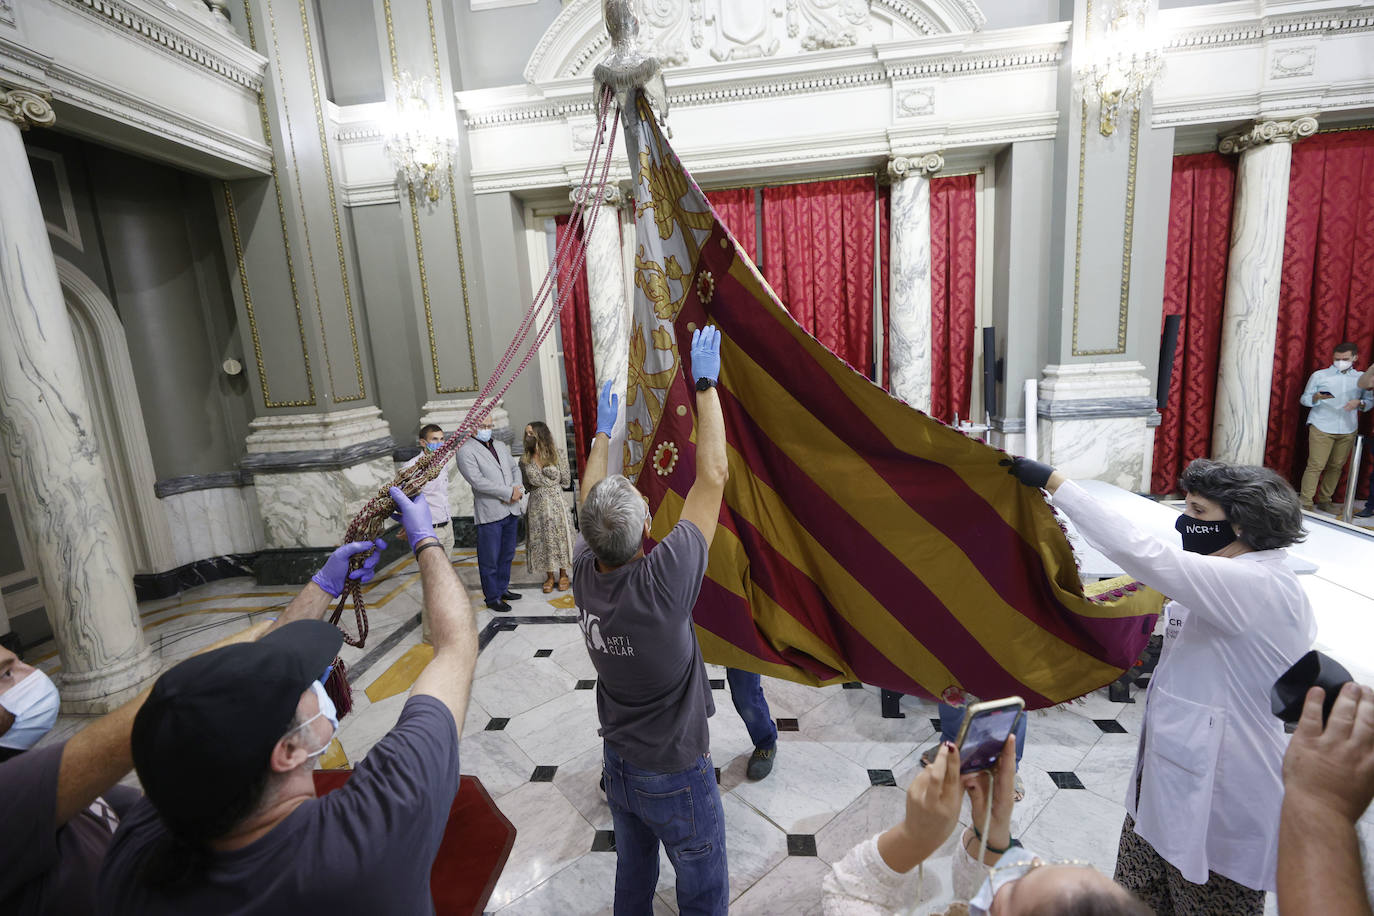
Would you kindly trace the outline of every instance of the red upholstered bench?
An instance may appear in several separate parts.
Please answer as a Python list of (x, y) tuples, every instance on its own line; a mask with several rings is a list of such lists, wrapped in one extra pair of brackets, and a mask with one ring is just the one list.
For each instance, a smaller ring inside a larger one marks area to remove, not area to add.
[[(447, 825), (431, 871), (430, 887), (437, 916), (480, 916), (504, 867), (516, 837), (516, 829), (497, 807), (477, 777), (464, 775), (451, 809)], [(345, 770), (318, 770), (313, 773), (317, 793), (322, 796), (342, 786), (353, 771)]]

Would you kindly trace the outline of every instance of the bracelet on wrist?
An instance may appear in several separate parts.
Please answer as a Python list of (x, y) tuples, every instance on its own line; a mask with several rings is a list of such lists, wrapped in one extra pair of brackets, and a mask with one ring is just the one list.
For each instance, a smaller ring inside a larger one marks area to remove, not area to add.
[[(1021, 842), (1014, 837), (1010, 837), (1006, 847), (1000, 849), (994, 846), (989, 842), (985, 844), (986, 851), (999, 855), (1004, 854), (1014, 848), (1021, 847)], [(970, 828), (973, 832), (975, 838), (982, 844), (983, 838), (977, 827), (971, 825)]]
[(417, 558), (422, 551), (429, 548), (441, 548), (442, 546), (436, 537), (431, 536), (426, 538), (418, 545), (414, 548), (413, 553)]

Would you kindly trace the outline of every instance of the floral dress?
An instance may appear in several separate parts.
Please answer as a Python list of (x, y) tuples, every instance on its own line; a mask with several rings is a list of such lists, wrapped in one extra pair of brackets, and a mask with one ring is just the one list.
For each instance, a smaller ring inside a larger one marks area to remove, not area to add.
[(563, 489), (570, 481), (570, 471), (563, 453), (558, 452), (558, 466), (539, 467), (531, 458), (522, 458), (520, 465), (525, 489), (529, 496), (526, 519), (528, 534), (526, 549), (528, 568), (531, 573), (555, 574), (561, 569), (570, 571), (572, 537), (568, 509), (562, 495)]

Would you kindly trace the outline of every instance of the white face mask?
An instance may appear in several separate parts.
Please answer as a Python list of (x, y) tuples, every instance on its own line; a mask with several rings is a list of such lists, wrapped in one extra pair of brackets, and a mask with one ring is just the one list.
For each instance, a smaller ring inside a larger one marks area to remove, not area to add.
[(1023, 847), (1017, 847), (1004, 854), (978, 892), (968, 903), (970, 916), (988, 916), (997, 893), (1005, 886), (1021, 878), (1030, 871), (1035, 856)]
[(319, 706), (319, 711), (300, 725), (296, 730), (303, 730), (315, 720), (322, 717), (329, 721), (332, 727), (331, 735), (319, 749), (310, 752), (307, 759), (319, 756), (327, 750), (338, 730), (338, 722), (335, 705), (325, 689), (322, 681), (316, 681), (311, 684), (312, 691), (316, 696)]
[(484, 443), (490, 441), (492, 437), (492, 429), (488, 428), (480, 428), (474, 433), (474, 437), (479, 441)]
[(22, 750), (27, 750), (34, 746), (54, 725), (58, 716), (60, 701), (58, 689), (48, 676), (41, 671), (35, 670), (0, 696), (0, 704), (14, 716), (14, 721), (10, 728), (0, 736), (0, 747)]
[(1353, 364), (1353, 360), (1345, 359), (1337, 359), (1333, 361), (1333, 367), (1338, 371), (1343, 372), (1352, 368)]

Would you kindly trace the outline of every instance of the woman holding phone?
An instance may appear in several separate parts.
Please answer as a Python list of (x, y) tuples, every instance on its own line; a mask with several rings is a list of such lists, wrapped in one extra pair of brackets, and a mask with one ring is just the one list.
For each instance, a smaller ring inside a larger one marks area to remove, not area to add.
[(1017, 457), (1008, 471), (1024, 484), (1043, 488), (1089, 542), (1139, 581), (1173, 598), (1163, 609), (1166, 622), (1162, 655), (1149, 685), (1143, 731), (1125, 804), (1128, 812), (1121, 835), (1115, 878), (1162, 914), (1261, 916), (1266, 890), (1275, 890), (1279, 815), (1283, 793), (1281, 767), (1286, 741), (1281, 722), (1269, 712), (1269, 687), (1312, 644), (1317, 629), (1307, 595), (1285, 562), (1285, 548), (1304, 538), (1298, 497), (1291, 486), (1270, 469), (1197, 459), (1186, 468), (1180, 481), (1186, 504), (1176, 524), (1182, 544), (1167, 542), (1141, 531), (1129, 518), (1102, 504), (1048, 465)]

